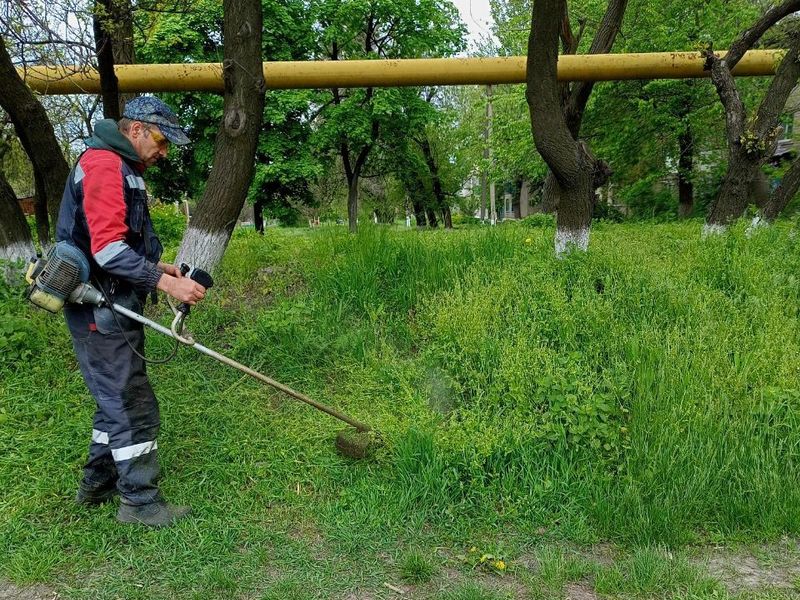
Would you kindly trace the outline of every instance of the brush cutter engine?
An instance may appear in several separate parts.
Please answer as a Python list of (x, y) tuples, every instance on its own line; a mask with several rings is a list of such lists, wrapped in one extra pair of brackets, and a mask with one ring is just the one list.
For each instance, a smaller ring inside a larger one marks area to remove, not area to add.
[(89, 263), (82, 251), (64, 240), (54, 245), (44, 257), (32, 260), (25, 278), (30, 285), (25, 295), (33, 304), (52, 313), (58, 313), (67, 301), (80, 304), (103, 304), (103, 295), (88, 283), (90, 271)]

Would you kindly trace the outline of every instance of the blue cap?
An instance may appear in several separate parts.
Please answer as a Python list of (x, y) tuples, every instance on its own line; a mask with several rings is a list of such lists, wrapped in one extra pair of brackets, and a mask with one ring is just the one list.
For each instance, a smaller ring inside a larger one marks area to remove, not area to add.
[(177, 145), (184, 145), (189, 143), (189, 138), (181, 128), (177, 117), (167, 104), (153, 96), (139, 96), (126, 103), (123, 117), (136, 121), (157, 125), (159, 129), (169, 141)]

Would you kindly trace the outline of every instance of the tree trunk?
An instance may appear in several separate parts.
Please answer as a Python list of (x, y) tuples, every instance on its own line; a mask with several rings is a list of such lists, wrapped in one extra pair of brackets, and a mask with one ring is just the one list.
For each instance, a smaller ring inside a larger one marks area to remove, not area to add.
[(592, 176), (585, 174), (590, 172), (594, 165), (587, 161), (579, 161), (587, 171), (579, 175), (569, 186), (560, 186), (556, 178), (557, 194), (560, 199), (560, 204), (556, 218), (555, 254), (560, 257), (574, 250), (586, 251), (588, 249), (590, 225), (594, 206), (594, 195), (595, 189), (592, 183)]
[[(488, 187), (488, 178), (486, 169), (483, 169), (481, 176), (481, 183), (480, 181), (481, 190), (480, 220), (483, 221), (486, 219), (487, 209)], [(483, 156), (486, 156), (486, 149)]]
[(424, 203), (418, 198), (412, 200), (412, 204), (415, 216), (416, 224), (418, 228), (425, 228), (427, 225), (427, 219), (425, 213)]
[[(557, 96), (566, 126), (574, 141), (578, 139), (586, 106), (594, 85), (594, 81), (584, 81), (571, 84), (557, 84)], [(627, 4), (627, 0), (610, 0), (605, 13), (589, 49), (590, 54), (609, 54), (620, 29)], [(548, 6), (541, 8), (543, 17), (558, 21), (559, 37), (563, 40), (565, 53), (572, 54), (576, 52), (583, 33), (583, 23), (578, 36), (572, 34), (566, 3), (558, 0), (547, 0)], [(541, 210), (546, 213), (558, 212), (561, 200), (560, 195), (562, 187), (552, 173), (552, 167), (548, 164), (551, 169), (546, 178), (543, 188)], [(528, 70), (528, 81), (530, 86), (531, 74), (531, 52), (529, 39)], [(541, 26), (541, 22), (534, 17), (531, 29), (531, 40), (535, 27)], [(597, 174), (607, 171), (607, 165), (598, 165)], [(557, 57), (558, 40), (556, 40), (556, 55)], [(588, 232), (586, 238), (588, 244)]]
[(20, 78), (11, 60), (2, 37), (0, 37), (0, 79), (3, 83), (3, 90), (0, 94), (0, 105), (8, 114), (14, 126), (15, 131), (33, 166), (37, 202), (36, 213), (39, 242), (44, 247), (48, 246), (52, 238), (51, 231), (51, 223), (55, 223), (69, 169), (51, 123), (45, 110), (26, 85)]
[(254, 158), (263, 114), (265, 87), (263, 76), (261, 51), (262, 31), (262, 6), (260, 0), (223, 0), (224, 21), (223, 26), (224, 52), (223, 68), (224, 86), (223, 121), (216, 139), (213, 166), (204, 194), (198, 203), (196, 214), (182, 241), (177, 260), (198, 266), (212, 272), (220, 261), (229, 241), (238, 216), (246, 199), (254, 168)]
[(436, 163), (430, 143), (426, 136), (419, 143), (421, 148), (431, 177), (434, 200), (437, 208), (441, 211), (445, 229), (452, 229), (452, 221), (449, 204), (443, 190), (437, 164)]
[(520, 183), (519, 205), (520, 209), (520, 218), (523, 219), (531, 214), (530, 205), (530, 183), (527, 179), (523, 178)]
[[(0, 265), (0, 274), (10, 284), (21, 280), (20, 276), (28, 260), (35, 255), (35, 248), (27, 222), (13, 190), (0, 170), (0, 262), (6, 261), (11, 264)], [(18, 262), (22, 263), (21, 268), (16, 267)]]
[(264, 202), (262, 198), (258, 198), (254, 203), (254, 222), (255, 228), (258, 233), (262, 235), (264, 234), (264, 229), (263, 208)]
[[(558, 257), (574, 249), (587, 250), (595, 189), (604, 183), (608, 176), (607, 166), (593, 157), (587, 145), (576, 140), (568, 124), (567, 115), (562, 103), (562, 95), (556, 75), (560, 27), (566, 10), (566, 0), (534, 0), (528, 50), (526, 99), (528, 103), (534, 140), (537, 149), (549, 167), (553, 176), (553, 190), (558, 198), (558, 206), (555, 251)], [(607, 15), (615, 4), (621, 4), (624, 13), (625, 0), (610, 3)]]
[(435, 210), (431, 206), (426, 206), (425, 211), (427, 218), (429, 228), (438, 228), (438, 221)]
[(778, 216), (785, 208), (797, 192), (800, 187), (800, 158), (796, 158), (793, 162), (788, 170), (784, 175), (778, 187), (774, 190), (766, 204), (763, 206), (757, 219), (767, 224), (773, 223)]
[(555, 178), (551, 170), (547, 175), (543, 187), (541, 207), (541, 211), (544, 213), (552, 214), (557, 212), (559, 201), (557, 185)]
[(359, 191), (359, 175), (355, 173), (350, 173), (347, 178), (348, 184), (348, 215), (349, 231), (352, 233), (356, 233), (357, 229), (358, 209)]
[(118, 81), (114, 70), (113, 39), (109, 29), (113, 27), (112, 14), (112, 4), (115, 0), (96, 0), (94, 4), (93, 19), (93, 26), (95, 41), (95, 52), (97, 57), (104, 117), (110, 119), (119, 120), (121, 115), (118, 87)]
[(748, 120), (746, 110), (731, 72), (746, 51), (750, 49), (770, 27), (783, 17), (800, 9), (800, 0), (788, 0), (782, 4), (765, 12), (757, 22), (742, 33), (734, 42), (724, 58), (718, 57), (711, 48), (703, 51), (712, 80), (725, 111), (728, 148), (728, 168), (720, 190), (707, 216), (703, 234), (722, 232), (736, 219), (742, 216), (748, 204), (753, 182), (759, 175), (761, 166), (771, 153), (777, 131), (777, 122), (786, 102), (800, 75), (800, 31), (790, 31), (790, 44), (753, 119)]
[(763, 169), (759, 168), (755, 173), (751, 182), (749, 191), (750, 201), (753, 204), (761, 211), (769, 200), (770, 192), (769, 187), (769, 183)]
[(132, 98), (135, 94), (120, 94), (114, 68), (115, 64), (133, 64), (135, 53), (133, 41), (133, 17), (129, 0), (94, 0), (93, 25), (95, 40), (95, 47), (100, 78), (104, 117), (119, 120), (124, 109), (125, 102)]
[(445, 229), (453, 229), (452, 216), (451, 209), (449, 205), (445, 205), (442, 211), (442, 218), (444, 225)]
[[(348, 185), (348, 213), (349, 229), (351, 233), (355, 233), (357, 229), (358, 208), (359, 194), (359, 185), (360, 175), (362, 171), (373, 146), (378, 137), (379, 129), (379, 124), (377, 120), (373, 120), (371, 132), (371, 142), (361, 148), (355, 160), (351, 162), (350, 147), (346, 140), (342, 141), (340, 148), (340, 154), (342, 158), (346, 178)], [(371, 97), (372, 88), (368, 88), (368, 96)]]
[(734, 221), (742, 216), (749, 202), (749, 193), (755, 173), (761, 168), (759, 163), (738, 154), (729, 158), (729, 164), (716, 200), (709, 211), (704, 229), (704, 234), (722, 232)]
[(693, 171), (693, 165), (694, 143), (693, 133), (690, 126), (687, 121), (685, 128), (679, 136), (678, 185), (678, 214), (679, 218), (687, 218), (692, 214), (694, 206), (693, 187), (692, 177)]

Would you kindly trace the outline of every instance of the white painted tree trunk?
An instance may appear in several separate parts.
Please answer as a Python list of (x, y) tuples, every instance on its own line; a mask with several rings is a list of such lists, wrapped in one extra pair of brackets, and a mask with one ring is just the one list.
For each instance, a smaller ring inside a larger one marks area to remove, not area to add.
[(226, 231), (220, 231), (214, 232), (201, 230), (190, 226), (185, 233), (176, 258), (176, 264), (184, 263), (201, 268), (210, 272), (214, 270), (221, 260), (228, 243), (230, 236)]
[(728, 228), (726, 225), (719, 223), (710, 223), (706, 222), (703, 227), (701, 235), (701, 239), (705, 239), (711, 236), (720, 235), (724, 234)]
[(590, 233), (589, 227), (585, 227), (580, 229), (573, 229), (557, 228), (555, 236), (555, 251), (556, 257), (560, 259), (575, 251), (581, 251), (586, 252), (588, 249)]
[(7, 283), (11, 285), (20, 284), (24, 282), (23, 277), (27, 268), (28, 263), (31, 258), (36, 256), (36, 251), (33, 243), (15, 242), (7, 246), (0, 248), (0, 274)]
[(767, 219), (763, 218), (760, 213), (755, 215), (747, 229), (745, 233), (748, 238), (755, 233), (760, 229), (766, 228), (770, 226), (771, 224)]

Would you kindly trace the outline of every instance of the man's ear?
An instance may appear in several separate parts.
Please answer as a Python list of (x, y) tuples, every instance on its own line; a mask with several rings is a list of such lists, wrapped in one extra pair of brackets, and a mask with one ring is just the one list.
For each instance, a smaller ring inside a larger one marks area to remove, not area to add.
[(141, 121), (135, 121), (131, 124), (130, 131), (132, 137), (137, 138), (143, 134), (144, 127)]

